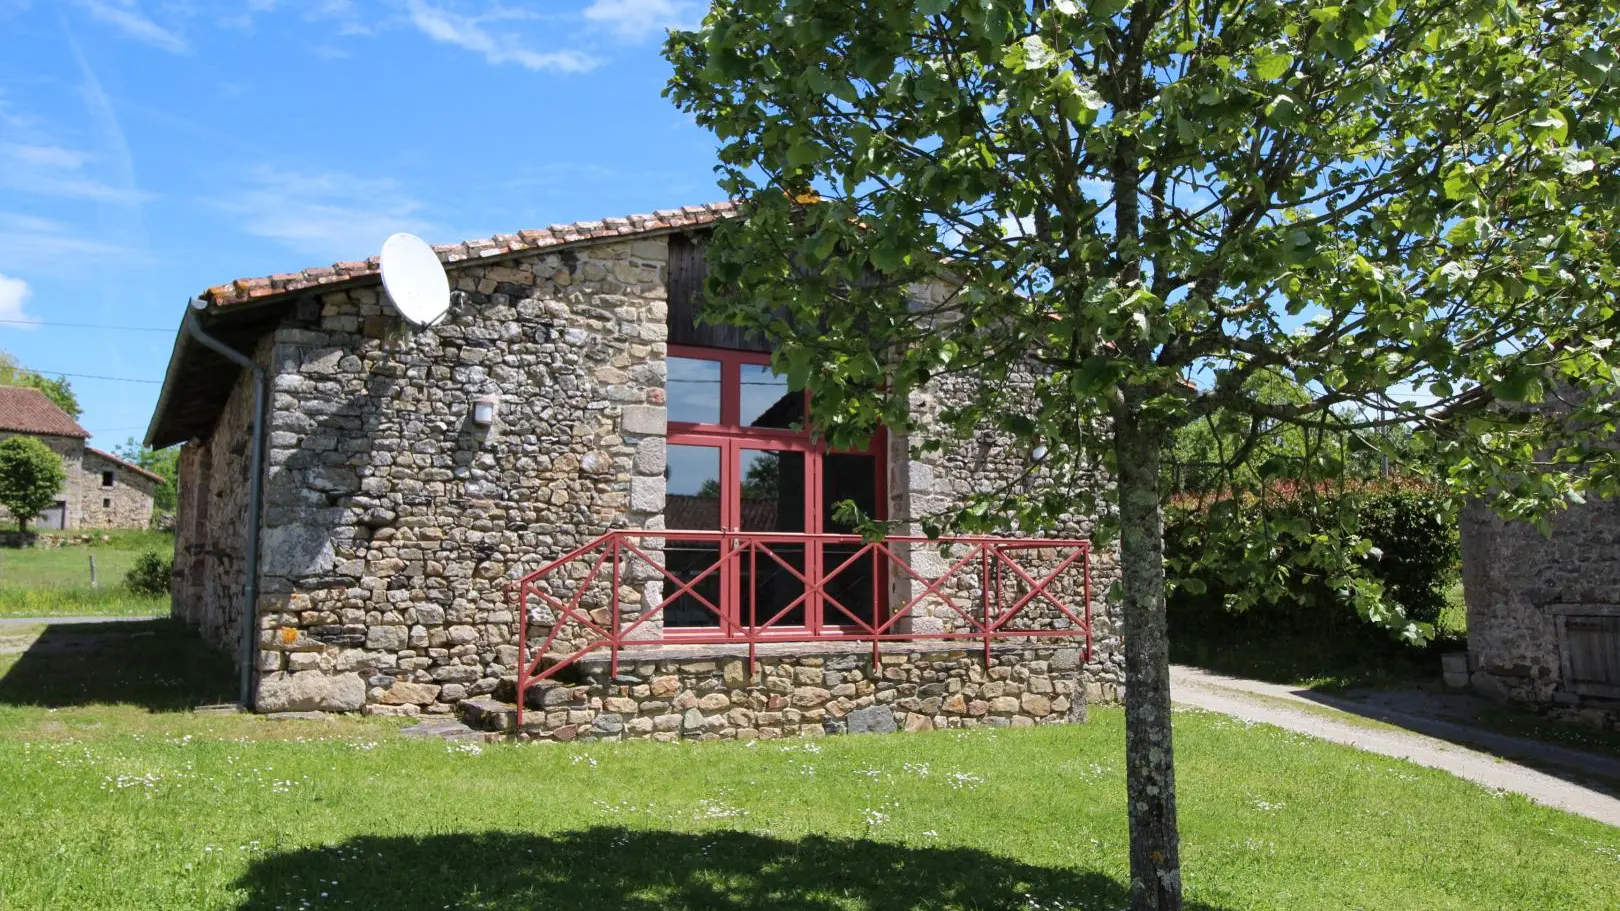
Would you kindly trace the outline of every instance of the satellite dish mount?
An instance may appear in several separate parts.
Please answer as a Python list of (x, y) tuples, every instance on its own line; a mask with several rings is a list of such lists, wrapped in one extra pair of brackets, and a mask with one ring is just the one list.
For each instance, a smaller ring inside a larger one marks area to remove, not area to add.
[(380, 267), (383, 286), (394, 307), (406, 321), (419, 328), (428, 328), (441, 322), (451, 308), (453, 298), (446, 273), (437, 255), (426, 242), (412, 234), (396, 232), (384, 241), (380, 256)]

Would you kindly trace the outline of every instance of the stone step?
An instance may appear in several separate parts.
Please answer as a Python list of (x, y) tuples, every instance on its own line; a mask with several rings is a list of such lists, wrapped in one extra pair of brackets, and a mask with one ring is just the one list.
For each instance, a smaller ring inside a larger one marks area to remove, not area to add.
[[(574, 684), (553, 679), (532, 682), (527, 689), (526, 695), (527, 707), (531, 709), (539, 709), (547, 707), (546, 694), (550, 691), (560, 689), (570, 689)], [(508, 676), (501, 679), (492, 695), (498, 700), (507, 703), (515, 704), (517, 700), (516, 677)]]
[(516, 721), (517, 709), (515, 705), (491, 696), (480, 696), (463, 700), (457, 704), (458, 713), (463, 722), (469, 727), (477, 730), (495, 732), (510, 732), (516, 730)]

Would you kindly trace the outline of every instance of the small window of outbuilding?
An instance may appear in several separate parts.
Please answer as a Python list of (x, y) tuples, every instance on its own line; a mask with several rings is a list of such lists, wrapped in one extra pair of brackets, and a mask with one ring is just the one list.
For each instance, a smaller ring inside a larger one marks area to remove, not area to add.
[(111, 505), (111, 501), (110, 498), (104, 498), (102, 501), (102, 507), (105, 509), (110, 509)]
[(101, 472), (101, 486), (105, 488), (113, 487), (115, 483), (115, 472), (110, 470)]

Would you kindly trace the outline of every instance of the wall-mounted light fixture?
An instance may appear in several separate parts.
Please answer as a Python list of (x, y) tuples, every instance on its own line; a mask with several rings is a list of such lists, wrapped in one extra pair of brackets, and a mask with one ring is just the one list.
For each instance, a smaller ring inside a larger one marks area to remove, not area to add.
[(487, 427), (494, 423), (497, 411), (497, 399), (493, 396), (483, 396), (474, 400), (472, 420), (476, 425)]

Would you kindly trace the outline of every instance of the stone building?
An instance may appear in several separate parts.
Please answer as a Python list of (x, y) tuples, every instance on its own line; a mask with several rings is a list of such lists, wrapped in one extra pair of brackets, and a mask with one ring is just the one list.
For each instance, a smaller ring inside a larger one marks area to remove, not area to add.
[(1507, 522), (1481, 506), (1469, 506), (1463, 513), (1460, 528), (1472, 687), (1478, 691), (1556, 715), (1575, 717), (1592, 724), (1620, 728), (1620, 551), (1620, 501), (1596, 500), (1561, 511), (1552, 518), (1550, 536), (1525, 523)]
[[(560, 672), (528, 689), (527, 733), (545, 737), (745, 737), (855, 730), (1060, 722), (1085, 701), (1116, 699), (1122, 666), (1111, 608), (1098, 597), (1117, 576), (1115, 553), (1009, 542), (937, 544), (894, 541), (882, 554), (838, 534), (830, 505), (848, 498), (878, 516), (906, 522), (1032, 472), (1028, 455), (988, 434), (924, 455), (920, 441), (885, 432), (860, 451), (825, 452), (800, 425), (806, 401), (768, 368), (769, 351), (733, 330), (694, 320), (707, 229), (731, 210), (718, 204), (565, 226), (437, 248), (460, 302), (431, 329), (405, 324), (381, 288), (376, 259), (219, 285), (192, 302), (197, 328), (257, 364), (269, 389), (264, 426), (254, 427), (255, 375), (183, 330), (146, 441), (181, 449), (173, 613), (252, 662), (251, 700), (257, 709), (467, 714), (509, 724), (525, 620), (531, 666)], [(923, 639), (974, 627), (961, 607), (1018, 615), (989, 641)], [(248, 579), (254, 435), (264, 444), (257, 578)], [(601, 637), (604, 626), (637, 641), (571, 658), (566, 649)], [(1093, 516), (1068, 518), (1063, 534), (1089, 537)], [(924, 413), (952, 391), (935, 388), (913, 402)], [(769, 641), (744, 643), (742, 630), (771, 623)], [(860, 624), (890, 636), (876, 658)], [(1005, 635), (1023, 622), (1051, 638)]]
[[(90, 434), (39, 390), (27, 387), (0, 387), (0, 439), (22, 435), (37, 438), (62, 457), (67, 477), (55, 504), (30, 523), (31, 528), (62, 529), (146, 528), (152, 520), (155, 488), (163, 481), (162, 477), (109, 453), (87, 446)], [(16, 521), (4, 507), (0, 507), (0, 523), (13, 527)]]

